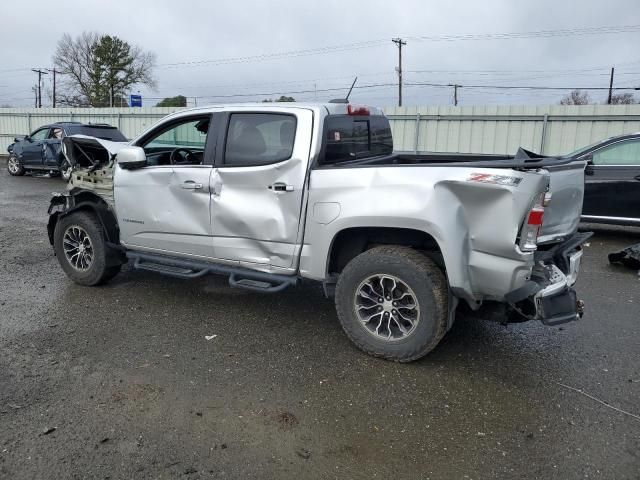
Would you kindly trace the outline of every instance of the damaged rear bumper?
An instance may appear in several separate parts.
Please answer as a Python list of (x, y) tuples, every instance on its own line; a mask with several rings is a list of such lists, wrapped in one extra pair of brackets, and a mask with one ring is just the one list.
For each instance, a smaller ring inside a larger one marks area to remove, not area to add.
[(584, 303), (578, 299), (575, 291), (572, 287), (576, 282), (583, 253), (582, 245), (592, 234), (591, 232), (577, 233), (563, 243), (556, 245), (549, 250), (536, 252), (535, 258), (536, 264), (532, 270), (531, 278), (521, 287), (506, 295), (506, 300), (517, 313), (528, 319), (541, 321), (546, 325), (553, 326), (580, 319), (583, 314)]

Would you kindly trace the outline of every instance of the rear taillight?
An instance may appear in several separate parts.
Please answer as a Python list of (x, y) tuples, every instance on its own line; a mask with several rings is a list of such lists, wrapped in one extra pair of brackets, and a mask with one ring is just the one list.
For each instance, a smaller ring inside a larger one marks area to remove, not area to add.
[(537, 249), (537, 241), (543, 221), (544, 213), (545, 193), (537, 195), (521, 229), (519, 246), (522, 251), (533, 251)]

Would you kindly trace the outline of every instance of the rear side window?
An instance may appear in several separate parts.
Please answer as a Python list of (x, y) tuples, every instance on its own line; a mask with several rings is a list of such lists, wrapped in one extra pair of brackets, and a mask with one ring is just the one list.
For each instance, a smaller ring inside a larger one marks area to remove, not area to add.
[(72, 126), (66, 127), (70, 135), (77, 134), (85, 135), (107, 140), (122, 142), (127, 141), (123, 134), (115, 127), (96, 127), (79, 125), (77, 126)]
[(602, 148), (592, 153), (592, 156), (594, 165), (640, 165), (640, 140), (626, 140)]
[(263, 165), (291, 159), (295, 139), (296, 125), (296, 117), (288, 114), (235, 113), (230, 115), (230, 118), (225, 147), (225, 164), (238, 166), (249, 165)]
[(386, 117), (380, 116), (363, 117), (343, 115), (327, 116), (325, 139), (326, 145), (323, 163), (332, 164), (376, 156), (389, 155), (393, 150), (393, 141), (390, 126)]

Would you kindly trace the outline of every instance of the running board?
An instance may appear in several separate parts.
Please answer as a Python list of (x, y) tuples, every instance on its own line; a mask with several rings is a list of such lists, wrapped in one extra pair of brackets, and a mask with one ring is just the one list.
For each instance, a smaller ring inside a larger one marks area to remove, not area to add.
[(228, 275), (230, 287), (242, 288), (254, 291), (268, 293), (278, 292), (297, 284), (298, 280), (297, 276), (281, 275), (255, 271), (243, 268), (164, 256), (130, 251), (125, 254), (133, 263), (135, 269), (154, 272), (177, 278), (186, 279), (196, 278), (208, 274)]

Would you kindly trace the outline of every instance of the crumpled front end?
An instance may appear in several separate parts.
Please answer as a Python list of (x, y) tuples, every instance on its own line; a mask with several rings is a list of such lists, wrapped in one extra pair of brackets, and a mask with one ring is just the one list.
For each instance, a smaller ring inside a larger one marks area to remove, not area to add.
[(97, 194), (105, 200), (109, 206), (113, 207), (114, 203), (113, 190), (113, 168), (117, 152), (128, 143), (124, 142), (115, 142), (82, 135), (73, 135), (63, 139), (62, 151), (72, 168), (72, 173), (67, 189), (81, 189), (91, 191)]

